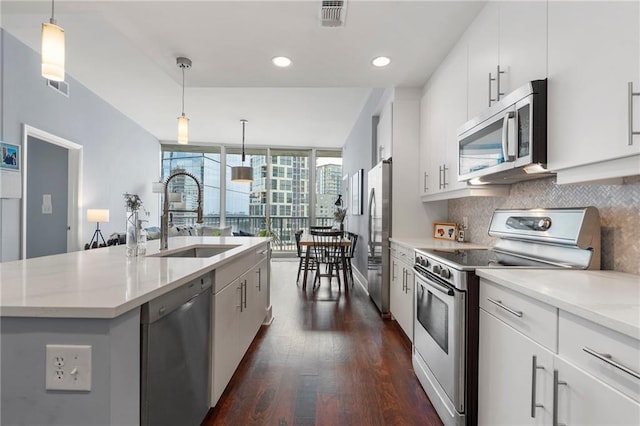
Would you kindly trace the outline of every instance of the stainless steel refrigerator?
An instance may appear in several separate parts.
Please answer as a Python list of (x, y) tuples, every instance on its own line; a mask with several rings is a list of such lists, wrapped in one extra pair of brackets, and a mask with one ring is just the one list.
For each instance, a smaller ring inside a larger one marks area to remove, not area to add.
[(368, 174), (368, 287), (369, 294), (383, 316), (388, 315), (390, 310), (390, 253), (389, 238), (391, 234), (391, 170), (392, 164), (390, 159), (378, 163)]

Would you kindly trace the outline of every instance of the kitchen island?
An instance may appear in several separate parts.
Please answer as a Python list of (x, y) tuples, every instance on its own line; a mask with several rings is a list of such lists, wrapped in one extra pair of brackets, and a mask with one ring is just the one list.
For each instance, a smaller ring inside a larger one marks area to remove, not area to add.
[[(146, 257), (126, 258), (124, 245), (0, 264), (1, 395), (0, 424), (138, 424), (140, 420), (140, 334), (141, 306), (213, 271), (213, 307), (214, 311), (216, 293), (252, 268), (267, 267), (267, 271), (256, 274), (264, 284), (261, 288), (264, 305), (260, 321), (269, 322), (271, 317), (268, 277), (268, 239), (248, 237), (173, 237), (169, 241), (168, 255), (192, 246), (228, 246), (233, 248), (210, 257), (158, 257), (159, 241), (149, 241)], [(65, 345), (91, 345), (91, 391), (53, 391), (45, 389), (46, 344)], [(213, 333), (212, 342), (221, 341), (220, 328), (212, 324)]]

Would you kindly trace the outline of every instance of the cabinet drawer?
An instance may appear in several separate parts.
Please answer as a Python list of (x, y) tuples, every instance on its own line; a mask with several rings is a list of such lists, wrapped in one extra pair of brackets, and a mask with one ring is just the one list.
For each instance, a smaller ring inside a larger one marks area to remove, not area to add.
[(251, 268), (256, 264), (256, 253), (253, 251), (220, 267), (215, 270), (214, 294), (225, 288), (228, 284)]
[(414, 253), (413, 249), (412, 249), (402, 246), (399, 247), (398, 255), (399, 259), (408, 266), (412, 266), (414, 261)]
[(551, 306), (493, 283), (484, 279), (480, 279), (480, 307), (503, 321), (533, 340), (557, 353), (557, 308)]
[(398, 252), (400, 248), (400, 246), (396, 243), (391, 242), (390, 245), (390, 255), (394, 257), (399, 257), (399, 253)]
[[(634, 377), (633, 373), (640, 374), (640, 341), (569, 313), (560, 310), (559, 317), (559, 355), (568, 360), (619, 391), (640, 402), (640, 378)], [(621, 368), (612, 365), (612, 363), (618, 364)]]

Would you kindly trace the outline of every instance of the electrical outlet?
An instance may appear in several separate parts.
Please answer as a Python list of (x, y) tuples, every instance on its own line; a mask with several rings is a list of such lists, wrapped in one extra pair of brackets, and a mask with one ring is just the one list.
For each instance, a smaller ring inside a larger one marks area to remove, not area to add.
[(46, 372), (45, 389), (50, 390), (91, 391), (91, 353), (92, 347), (89, 345), (46, 345)]

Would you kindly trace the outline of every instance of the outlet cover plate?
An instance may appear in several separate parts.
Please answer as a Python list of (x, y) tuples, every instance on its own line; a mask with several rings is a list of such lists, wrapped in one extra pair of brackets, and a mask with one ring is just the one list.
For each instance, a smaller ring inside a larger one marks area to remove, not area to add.
[(89, 345), (58, 345), (48, 344), (46, 347), (46, 378), (45, 389), (50, 390), (83, 391), (91, 391), (91, 351), (92, 347)]

